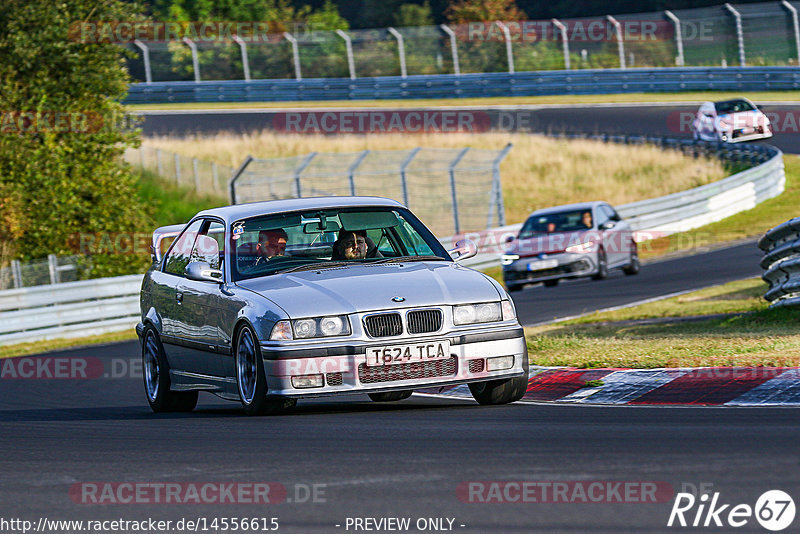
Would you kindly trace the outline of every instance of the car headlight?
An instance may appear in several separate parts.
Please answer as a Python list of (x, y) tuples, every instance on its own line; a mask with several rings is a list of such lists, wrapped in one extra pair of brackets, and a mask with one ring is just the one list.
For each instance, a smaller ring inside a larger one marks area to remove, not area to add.
[(349, 321), (346, 316), (331, 316), (326, 317), (299, 319), (290, 321), (286, 320), (277, 322), (273, 328), (270, 338), (272, 340), (281, 340), (304, 339), (348, 335), (351, 333)]
[(580, 244), (573, 245), (566, 247), (565, 251), (569, 253), (584, 253), (589, 252), (593, 249), (594, 245), (594, 241), (589, 241), (584, 243)]
[(501, 265), (509, 265), (513, 263), (514, 261), (518, 260), (520, 256), (516, 254), (504, 254), (502, 255), (501, 256)]
[(719, 124), (720, 129), (724, 129), (726, 130), (730, 128), (730, 124), (725, 120), (721, 120), (720, 119)]
[(453, 311), (454, 325), (460, 325), (501, 321), (502, 317), (501, 302), (491, 302), (471, 305), (454, 306)]

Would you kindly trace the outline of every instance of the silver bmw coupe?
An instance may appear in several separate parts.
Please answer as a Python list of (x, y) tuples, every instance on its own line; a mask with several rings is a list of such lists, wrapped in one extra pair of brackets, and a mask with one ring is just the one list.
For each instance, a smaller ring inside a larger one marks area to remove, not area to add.
[(419, 390), (466, 384), (480, 404), (502, 404), (519, 400), (526, 392), (528, 365), (526, 342), (513, 304), (503, 287), (491, 278), (457, 263), (477, 253), (473, 242), (464, 241), (448, 252), (411, 211), (393, 200), (374, 197), (331, 197), (282, 200), (229, 206), (203, 211), (186, 224), (160, 228), (153, 234), (153, 264), (145, 276), (141, 291), (141, 321), (136, 328), (142, 347), (145, 392), (151, 408), (155, 411), (192, 411), (202, 390), (242, 404), (247, 414), (276, 413), (293, 407), (299, 398), (364, 392), (377, 402), (399, 401)]

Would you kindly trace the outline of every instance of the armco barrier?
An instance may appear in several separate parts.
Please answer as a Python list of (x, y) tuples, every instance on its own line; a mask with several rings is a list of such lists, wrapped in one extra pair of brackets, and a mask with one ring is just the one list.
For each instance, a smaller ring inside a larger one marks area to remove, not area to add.
[[(681, 149), (687, 152), (694, 150), (710, 154), (716, 154), (723, 159), (750, 159), (760, 164), (716, 182), (685, 191), (657, 198), (616, 206), (618, 213), (629, 222), (638, 241), (690, 230), (752, 208), (763, 201), (781, 194), (786, 186), (782, 151), (770, 145), (741, 145), (660, 139), (649, 139), (650, 142)], [(467, 267), (482, 268), (496, 266), (505, 247), (505, 236), (517, 234), (522, 224), (518, 224), (465, 235), (478, 243), (481, 253), (463, 262)], [(464, 235), (441, 239), (444, 246), (449, 248)], [(614, 138), (606, 136), (588, 136), (613, 141), (630, 141), (632, 138)], [(736, 151), (749, 151), (746, 156)]]
[(766, 232), (759, 241), (758, 246), (766, 253), (760, 264), (765, 271), (762, 278), (771, 286), (765, 295), (765, 299), (773, 304), (771, 306), (800, 306), (800, 217), (796, 217)]
[(48, 340), (58, 338), (80, 337), (130, 329), (134, 327), (140, 318), (139, 295), (143, 275), (124, 276), (0, 291), (0, 345)]
[(598, 94), (644, 92), (703, 91), (740, 91), (793, 90), (800, 88), (800, 67), (691, 67), (647, 69), (605, 69), (473, 74), (453, 74), (359, 78), (322, 78), (298, 80), (274, 80), (178, 82), (159, 82), (131, 84), (125, 104), (199, 102), (237, 102), (414, 99), (532, 96), (562, 94)]

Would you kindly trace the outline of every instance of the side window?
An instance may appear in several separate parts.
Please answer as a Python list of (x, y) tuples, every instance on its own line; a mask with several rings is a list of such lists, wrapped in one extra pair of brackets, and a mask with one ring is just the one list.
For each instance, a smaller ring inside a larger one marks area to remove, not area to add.
[(218, 222), (211, 222), (206, 229), (199, 234), (195, 242), (191, 255), (191, 261), (201, 261), (209, 264), (212, 269), (222, 269), (224, 256), (224, 226)]
[(595, 209), (596, 225), (599, 228), (603, 224), (609, 220), (609, 214), (602, 205)]
[(615, 221), (619, 221), (622, 219), (621, 218), (618, 214), (612, 207), (608, 205), (604, 205), (603, 208), (608, 212), (610, 220)]
[(184, 276), (185, 269), (186, 265), (190, 262), (192, 250), (198, 233), (204, 220), (201, 219), (194, 222), (181, 234), (167, 255), (164, 260), (164, 272), (181, 276)]

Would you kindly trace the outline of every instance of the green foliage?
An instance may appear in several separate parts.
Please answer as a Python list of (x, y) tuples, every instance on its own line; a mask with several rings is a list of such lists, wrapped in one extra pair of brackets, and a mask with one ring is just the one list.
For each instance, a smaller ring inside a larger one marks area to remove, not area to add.
[[(125, 126), (127, 115), (119, 103), (127, 92), (127, 75), (121, 60), (119, 47), (105, 43), (87, 44), (70, 38), (70, 25), (78, 21), (107, 21), (136, 20), (142, 18), (136, 7), (118, 0), (111, 0), (95, 5), (75, 0), (7, 0), (0, 15), (0, 108), (5, 114), (0, 139), (0, 198), (15, 205), (17, 234), (11, 236), (16, 256), (23, 260), (39, 259), (50, 254), (73, 254), (75, 238), (82, 233), (105, 233), (132, 232), (140, 228), (147, 219), (135, 196), (136, 180), (120, 159), (124, 148), (138, 143), (138, 131)], [(102, 256), (93, 258), (94, 275), (118, 274), (130, 271), (130, 258)], [(34, 113), (33, 129), (19, 131), (21, 112)], [(68, 128), (57, 128), (52, 120), (56, 116), (69, 119)], [(9, 236), (4, 229), (3, 238), (8, 240)]]
[(423, 5), (409, 4), (402, 4), (399, 9), (394, 15), (394, 25), (400, 27), (428, 26), (435, 24), (432, 16), (430, 4), (426, 1)]
[(461, 23), (485, 21), (517, 21), (528, 20), (526, 14), (518, 8), (514, 0), (456, 0), (445, 10), (445, 15), (450, 23), (457, 24)]

